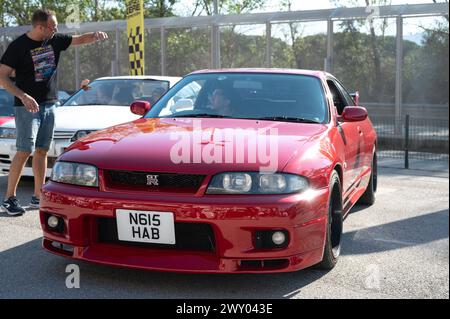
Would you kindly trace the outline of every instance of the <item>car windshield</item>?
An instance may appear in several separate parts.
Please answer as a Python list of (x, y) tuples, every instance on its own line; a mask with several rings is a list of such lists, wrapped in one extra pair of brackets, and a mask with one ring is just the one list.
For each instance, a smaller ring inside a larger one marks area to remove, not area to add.
[(147, 114), (146, 118), (175, 117), (209, 117), (257, 119), (311, 123), (322, 123), (327, 122), (328, 116), (325, 97), (320, 79), (312, 76), (283, 74), (249, 73), (211, 73), (207, 74), (195, 74), (186, 77), (171, 89)]
[(58, 100), (67, 100), (70, 96), (67, 92), (63, 91), (58, 91)]
[(97, 80), (92, 82), (85, 88), (80, 90), (67, 100), (64, 104), (64, 106), (97, 105), (129, 106), (134, 100), (143, 100), (148, 101), (153, 105), (169, 88), (169, 81), (151, 80), (137, 80), (115, 79), (113, 80)]

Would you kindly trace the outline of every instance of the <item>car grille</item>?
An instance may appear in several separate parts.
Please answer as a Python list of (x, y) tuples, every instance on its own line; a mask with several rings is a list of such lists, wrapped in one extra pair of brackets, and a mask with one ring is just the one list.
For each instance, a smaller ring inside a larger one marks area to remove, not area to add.
[(103, 243), (154, 249), (165, 249), (178, 250), (215, 252), (215, 238), (211, 225), (200, 223), (195, 223), (175, 222), (175, 237), (176, 245), (140, 243), (124, 241), (118, 240), (118, 235), (116, 219), (112, 218), (97, 218), (98, 230), (98, 242)]
[[(206, 175), (181, 174), (167, 173), (132, 172), (128, 171), (122, 171), (108, 170), (104, 171), (106, 187), (108, 188), (126, 190), (141, 190), (159, 192), (168, 192), (166, 191), (174, 192), (195, 193), (201, 185)], [(147, 185), (149, 175), (157, 175), (157, 185)]]
[(56, 131), (55, 130), (53, 139), (70, 139), (74, 136), (75, 132), (73, 131)]
[(5, 164), (11, 164), (11, 160), (9, 155), (5, 154), (0, 154), (0, 163)]

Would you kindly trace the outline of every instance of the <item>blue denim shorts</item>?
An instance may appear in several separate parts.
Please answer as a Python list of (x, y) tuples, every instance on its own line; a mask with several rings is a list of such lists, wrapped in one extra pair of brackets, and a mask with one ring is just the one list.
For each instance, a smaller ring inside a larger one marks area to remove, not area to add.
[(55, 116), (54, 112), (55, 108), (55, 104), (40, 104), (38, 112), (34, 113), (27, 111), (25, 107), (15, 107), (16, 142), (17, 151), (32, 152), (37, 148), (49, 151), (48, 150), (53, 138), (55, 122)]

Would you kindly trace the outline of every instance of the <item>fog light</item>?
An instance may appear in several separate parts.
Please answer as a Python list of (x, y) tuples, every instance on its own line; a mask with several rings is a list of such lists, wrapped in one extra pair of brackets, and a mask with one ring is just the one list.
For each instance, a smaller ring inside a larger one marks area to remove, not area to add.
[(275, 245), (281, 245), (286, 241), (286, 237), (284, 233), (280, 231), (277, 231), (272, 234), (272, 240)]
[(50, 216), (47, 221), (48, 226), (53, 229), (57, 227), (59, 223), (59, 218), (55, 216)]
[(54, 215), (50, 213), (46, 213), (45, 212), (44, 217), (46, 228), (46, 230), (56, 234), (63, 234), (66, 230), (65, 222), (63, 217), (61, 216)]

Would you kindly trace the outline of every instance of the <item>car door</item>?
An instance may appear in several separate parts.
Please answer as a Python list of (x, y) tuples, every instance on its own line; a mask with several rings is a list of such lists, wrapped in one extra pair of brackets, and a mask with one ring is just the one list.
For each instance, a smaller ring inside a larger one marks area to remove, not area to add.
[[(364, 170), (370, 167), (372, 158), (372, 143), (367, 142), (372, 139), (369, 138), (370, 132), (370, 126), (367, 119), (356, 123), (356, 127), (359, 137), (359, 146), (357, 154), (356, 162), (356, 166), (358, 167), (356, 180), (359, 180)], [(354, 100), (345, 88), (340, 82), (336, 80), (337, 85), (343, 96), (347, 102), (347, 106), (357, 106), (354, 101)]]
[[(343, 181), (344, 195), (348, 195), (358, 185), (363, 163), (362, 154), (364, 154), (364, 135), (360, 122), (348, 122), (338, 121), (338, 129), (343, 140), (345, 149), (344, 154), (345, 158), (344, 163)], [(332, 78), (328, 78), (327, 83), (333, 96), (333, 102), (339, 115), (342, 114), (343, 110), (346, 106), (354, 106), (354, 102), (339, 82)]]

